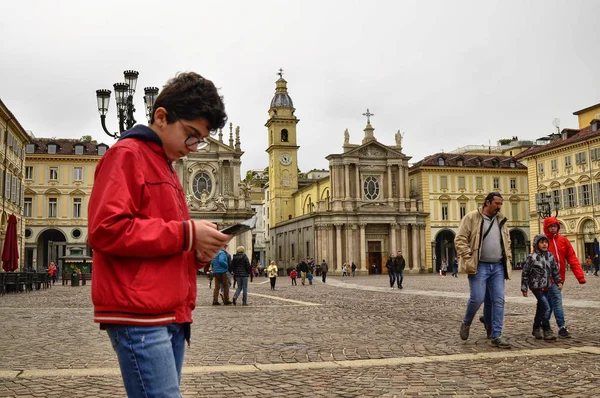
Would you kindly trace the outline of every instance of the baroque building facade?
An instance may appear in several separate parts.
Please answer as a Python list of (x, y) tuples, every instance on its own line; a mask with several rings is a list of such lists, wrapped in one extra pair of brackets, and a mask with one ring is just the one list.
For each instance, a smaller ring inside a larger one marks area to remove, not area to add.
[(41, 138), (33, 138), (31, 143), (27, 144), (25, 149), (24, 186), (24, 216), (26, 221), (25, 238), (25, 252), (24, 261), (26, 266), (41, 271), (46, 269), (50, 261), (54, 261), (63, 270), (63, 256), (91, 256), (91, 250), (87, 244), (88, 230), (88, 204), (93, 185), (96, 166), (108, 148), (107, 144), (73, 139)]
[[(0, 99), (0, 154), (2, 158), (0, 178), (0, 187), (2, 187), (2, 211), (0, 215), (0, 251), (4, 247), (8, 218), (13, 214), (17, 220), (17, 239), (19, 250), (19, 258), (20, 268), (23, 269), (25, 225), (23, 214), (24, 168), (25, 146), (30, 142), (30, 136), (7, 106)], [(4, 271), (0, 266), (0, 272)]]
[[(450, 265), (455, 257), (454, 239), (461, 220), (467, 212), (474, 210), (481, 206), (489, 192), (500, 192), (504, 199), (502, 212), (508, 219), (507, 223), (510, 232), (513, 263), (523, 262), (529, 252), (530, 239), (529, 222), (529, 202), (527, 178), (527, 168), (511, 156), (502, 156), (503, 150), (497, 150), (497, 154), (490, 154), (491, 149), (487, 148), (485, 152), (475, 147), (470, 147), (467, 151), (458, 150), (457, 153), (439, 153), (431, 155), (413, 165), (409, 173), (409, 188), (411, 198), (423, 202), (423, 210), (429, 214), (426, 220), (425, 237), (427, 268), (436, 273), (445, 257)], [(522, 145), (513, 145), (514, 149)]]
[(551, 135), (546, 145), (529, 149), (518, 156), (520, 161), (527, 165), (529, 189), (529, 210), (531, 219), (536, 221), (531, 223), (531, 234), (543, 233), (543, 221), (538, 215), (537, 202), (543, 197), (552, 204), (558, 203), (558, 218), (561, 224), (560, 233), (569, 239), (580, 260), (584, 260), (587, 255), (594, 256), (594, 239), (597, 239), (600, 228), (600, 103), (573, 113), (579, 117), (579, 129), (563, 129), (560, 134)]
[(268, 257), (284, 267), (293, 266), (303, 258), (314, 258), (316, 262), (327, 261), (332, 273), (340, 273), (342, 264), (355, 261), (359, 274), (371, 273), (373, 264), (380, 273), (390, 253), (402, 250), (409, 269), (416, 272), (425, 270), (425, 214), (421, 202), (410, 198), (408, 184), (409, 157), (402, 152), (401, 135), (397, 132), (395, 145), (387, 146), (377, 141), (369, 117), (373, 115), (366, 111), (367, 123), (361, 144), (350, 144), (348, 130), (344, 134), (343, 152), (325, 157), (329, 162), (329, 174), (314, 172), (314, 178), (304, 178), (298, 172), (298, 137), (296, 127), (298, 122), (292, 100), (287, 91), (287, 83), (281, 75), (276, 84), (276, 91), (269, 108), (269, 118), (266, 124), (268, 134), (269, 182), (265, 191), (268, 219)]

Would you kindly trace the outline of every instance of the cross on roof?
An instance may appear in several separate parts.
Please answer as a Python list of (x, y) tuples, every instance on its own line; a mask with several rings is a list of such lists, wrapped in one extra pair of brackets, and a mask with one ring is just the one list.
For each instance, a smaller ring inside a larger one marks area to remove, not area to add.
[(283, 78), (283, 70), (284, 69), (280, 68), (278, 73), (277, 74), (281, 77), (279, 78)]
[(363, 113), (362, 115), (367, 117), (367, 123), (370, 124), (370, 118), (371, 116), (375, 116), (375, 114), (370, 113), (370, 112), (368, 108), (367, 109), (366, 113)]

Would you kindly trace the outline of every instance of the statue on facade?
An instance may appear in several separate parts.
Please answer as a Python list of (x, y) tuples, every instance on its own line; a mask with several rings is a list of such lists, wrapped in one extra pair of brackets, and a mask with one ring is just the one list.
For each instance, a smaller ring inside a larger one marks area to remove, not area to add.
[(199, 206), (198, 206), (196, 197), (192, 194), (188, 194), (187, 197), (186, 197), (189, 210), (199, 210)]
[(348, 145), (349, 143), (349, 133), (348, 129), (345, 129), (344, 134), (344, 145)]
[(240, 182), (238, 185), (240, 192), (240, 199), (249, 199), (250, 197), (250, 192), (251, 188), (250, 185), (244, 182)]
[(399, 130), (395, 133), (395, 137), (396, 145), (397, 146), (401, 147), (402, 145), (402, 137), (403, 139), (401, 132), (400, 134), (400, 130)]
[(222, 194), (220, 194), (214, 199), (214, 203), (217, 209), (223, 211), (224, 211), (227, 209), (227, 205), (225, 199)]

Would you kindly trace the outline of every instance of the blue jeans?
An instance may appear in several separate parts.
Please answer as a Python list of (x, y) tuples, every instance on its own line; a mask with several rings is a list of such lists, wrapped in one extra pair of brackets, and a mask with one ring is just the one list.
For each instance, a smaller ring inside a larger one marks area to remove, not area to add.
[(403, 270), (400, 270), (400, 271), (396, 273), (396, 277), (398, 289), (402, 287), (403, 279)]
[(551, 312), (550, 311), (550, 306), (548, 298), (548, 291), (545, 291), (538, 289), (531, 290), (535, 296), (537, 300), (537, 307), (534, 320), (533, 328), (543, 328), (543, 330), (549, 330), (550, 328), (549, 320)]
[(170, 324), (154, 326), (106, 325), (106, 330), (110, 338), (113, 348), (117, 354), (123, 380), (128, 397), (180, 397), (179, 387), (183, 362), (185, 346), (184, 324)]
[[(491, 319), (492, 327), (491, 338), (499, 337), (502, 332), (504, 313), (504, 290), (505, 286), (504, 271), (504, 267), (502, 263), (497, 263), (493, 264), (480, 262), (476, 274), (468, 275), (470, 290), (470, 297), (468, 301), (465, 315), (463, 321), (466, 325), (471, 325), (473, 319), (485, 299), (486, 291), (489, 290), (490, 305), (489, 316), (485, 319)], [(484, 317), (486, 311), (484, 306)]]
[(561, 328), (565, 326), (564, 311), (563, 312), (562, 297), (561, 292), (556, 284), (553, 282), (548, 292), (548, 300), (550, 304), (550, 311), (549, 318), (554, 312), (554, 314), (558, 328)]
[(248, 280), (248, 277), (236, 277), (237, 283), (237, 289), (235, 293), (234, 298), (237, 300), (241, 291), (243, 290), (243, 304), (247, 303)]
[(389, 271), (388, 273), (390, 281), (390, 287), (393, 287), (396, 279), (395, 273), (393, 271)]

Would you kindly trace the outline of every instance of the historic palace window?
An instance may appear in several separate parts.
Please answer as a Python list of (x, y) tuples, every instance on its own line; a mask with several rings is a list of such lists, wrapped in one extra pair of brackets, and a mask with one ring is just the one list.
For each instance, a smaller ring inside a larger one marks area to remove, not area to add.
[(56, 167), (50, 167), (50, 171), (49, 169), (50, 175), (50, 180), (57, 180), (58, 178), (58, 168)]
[(199, 199), (201, 199), (201, 195), (203, 191), (206, 191), (206, 195), (210, 195), (212, 191), (212, 181), (211, 176), (204, 172), (199, 172), (201, 173), (196, 174), (194, 178), (192, 186), (194, 195)]
[(81, 181), (82, 179), (83, 174), (82, 171), (82, 167), (75, 167), (74, 170), (74, 180), (77, 181)]
[(27, 217), (32, 217), (32, 198), (30, 197), (28, 197), (24, 199), (24, 216)]
[(73, 218), (81, 218), (82, 216), (82, 211), (81, 213), (82, 207), (82, 199), (80, 198), (73, 198)]
[(48, 201), (48, 217), (51, 218), (56, 218), (57, 216), (57, 198), (49, 198)]
[(33, 178), (33, 166), (26, 166), (25, 169), (25, 179), (28, 180), (32, 180)]
[(365, 179), (364, 184), (364, 189), (363, 189), (365, 197), (369, 200), (376, 200), (379, 195), (380, 188), (379, 183), (376, 177), (370, 176), (369, 176)]

